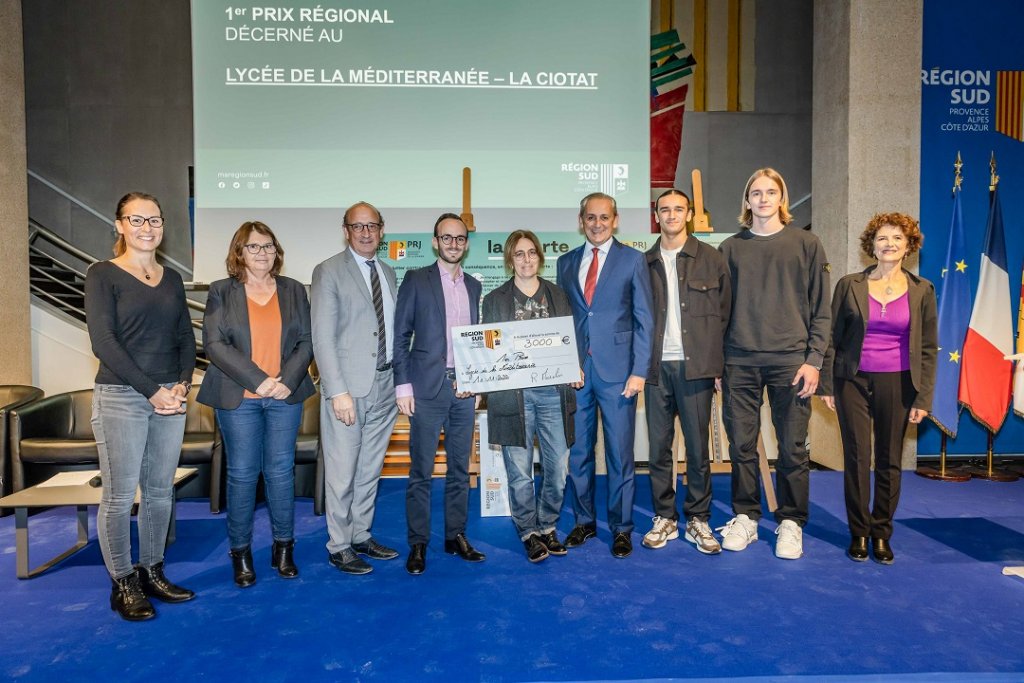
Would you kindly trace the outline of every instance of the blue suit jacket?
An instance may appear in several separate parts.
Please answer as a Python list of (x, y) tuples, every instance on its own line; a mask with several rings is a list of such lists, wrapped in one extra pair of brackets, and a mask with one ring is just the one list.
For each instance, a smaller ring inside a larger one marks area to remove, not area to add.
[(591, 307), (586, 304), (578, 277), (586, 243), (559, 258), (557, 264), (557, 284), (567, 293), (573, 314), (581, 367), (589, 350), (597, 373), (604, 382), (625, 382), (630, 375), (647, 377), (651, 359), (654, 329), (652, 294), (647, 263), (642, 253), (613, 239), (609, 252), (597, 283)]
[[(447, 357), (446, 310), (438, 263), (408, 272), (399, 288), (396, 305), (394, 343), (394, 385), (412, 384), (415, 398), (433, 399), (438, 395), (444, 382)], [(471, 325), (479, 323), (479, 305), (482, 289), (481, 283), (466, 273), (464, 280), (469, 297)]]

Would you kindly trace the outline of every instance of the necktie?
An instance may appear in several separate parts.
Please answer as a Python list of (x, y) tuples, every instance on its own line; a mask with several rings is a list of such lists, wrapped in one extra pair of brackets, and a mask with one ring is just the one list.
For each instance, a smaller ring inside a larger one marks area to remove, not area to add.
[(386, 336), (383, 306), (383, 300), (381, 287), (379, 277), (376, 269), (374, 260), (367, 260), (366, 263), (370, 268), (370, 276), (372, 300), (377, 320), (377, 334), (378, 338), (377, 361), (377, 368), (384, 366), (387, 362), (386, 347)]
[(586, 276), (584, 292), (584, 298), (588, 306), (591, 305), (596, 287), (599, 263), (599, 249), (596, 247), (592, 248), (593, 256)]

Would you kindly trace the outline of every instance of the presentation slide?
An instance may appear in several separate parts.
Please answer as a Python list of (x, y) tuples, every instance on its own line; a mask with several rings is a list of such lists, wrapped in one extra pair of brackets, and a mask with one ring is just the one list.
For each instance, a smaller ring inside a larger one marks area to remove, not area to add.
[(342, 209), (362, 199), (382, 209), (388, 240), (428, 242), (434, 221), (441, 212), (472, 213), (477, 232), (471, 238), (471, 252), (517, 228), (570, 234), (576, 229), (579, 199), (598, 190), (615, 196), (620, 212), (620, 233), (649, 233), (649, 0), (434, 0), (395, 0), (355, 5), (297, 2), (269, 5), (233, 0), (192, 1), (195, 140), (195, 283), (206, 283), (225, 276), (224, 261), (230, 236), (244, 220), (261, 220), (275, 230), (287, 253), (285, 273), (308, 283), (314, 265), (343, 248)]

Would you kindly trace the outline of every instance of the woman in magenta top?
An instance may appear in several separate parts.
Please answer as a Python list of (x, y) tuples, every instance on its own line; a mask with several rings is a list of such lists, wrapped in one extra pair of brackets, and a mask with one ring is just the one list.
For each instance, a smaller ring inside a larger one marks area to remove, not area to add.
[[(844, 490), (851, 543), (846, 554), (855, 561), (867, 560), (869, 537), (874, 561), (890, 565), (895, 558), (889, 542), (893, 531), (892, 519), (900, 496), (902, 443), (909, 423), (919, 424), (930, 412), (935, 382), (937, 351), (937, 305), (933, 283), (906, 270), (903, 262), (921, 247), (924, 240), (917, 221), (901, 213), (875, 214), (861, 234), (861, 250), (878, 264), (838, 280), (832, 300), (832, 336), (831, 373), (824, 373), (834, 381), (834, 391), (823, 397), (827, 405), (838, 413), (844, 452)], [(871, 499), (872, 434), (874, 438), (875, 477), (873, 506)]]

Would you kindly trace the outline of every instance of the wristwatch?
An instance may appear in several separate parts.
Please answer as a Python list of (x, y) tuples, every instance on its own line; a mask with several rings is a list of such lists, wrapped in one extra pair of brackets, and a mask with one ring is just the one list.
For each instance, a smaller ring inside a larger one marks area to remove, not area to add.
[(176, 384), (178, 384), (184, 387), (186, 396), (191, 390), (192, 388), (192, 383), (187, 381), (180, 381)]

